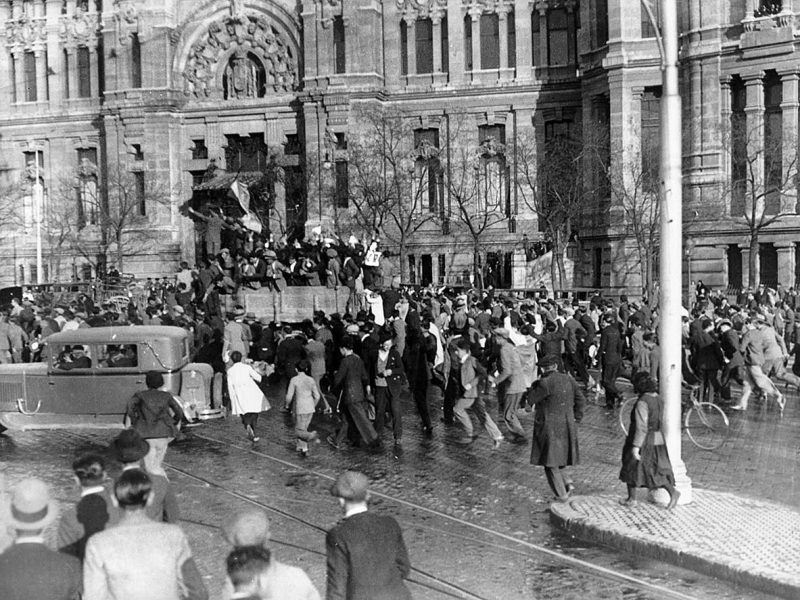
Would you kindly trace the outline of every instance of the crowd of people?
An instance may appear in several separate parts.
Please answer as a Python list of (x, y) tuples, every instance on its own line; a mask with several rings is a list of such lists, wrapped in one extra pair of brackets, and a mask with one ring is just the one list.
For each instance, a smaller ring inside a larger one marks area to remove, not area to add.
[[(347, 445), (381, 453), (390, 438), (395, 455), (401, 454), (408, 421), (403, 400), (412, 400), (421, 432), (426, 438), (452, 427), (454, 443), (469, 447), (477, 437), (474, 421), (491, 437), (493, 450), (506, 443), (531, 444), (530, 464), (542, 466), (556, 501), (566, 501), (577, 488), (566, 468), (579, 462), (578, 429), (589, 393), (613, 410), (621, 401), (618, 379), (629, 378), (638, 397), (623, 451), (620, 477), (629, 491), (624, 503), (634, 502), (637, 487), (666, 488), (673, 509), (679, 500), (661, 427), (662, 400), (659, 395), (659, 307), (646, 299), (606, 298), (598, 291), (585, 301), (547, 297), (546, 292), (498, 294), (491, 290), (405, 287), (396, 276), (387, 286), (375, 261), (377, 242), (338, 245), (320, 236), (315, 242), (279, 253), (266, 246), (235, 257), (225, 250), (193, 270), (184, 262), (170, 282), (149, 281), (144, 304), (95, 304), (84, 296), (58, 306), (37, 305), (31, 297), (13, 304), (0, 325), (0, 357), (4, 363), (39, 359), (48, 335), (56, 331), (113, 324), (175, 325), (189, 330), (193, 342), (192, 361), (209, 364), (225, 382), (224, 408), (240, 418), (248, 439), (259, 442), (258, 417), (276, 403), (294, 419), (297, 454), (304, 459), (321, 436), (314, 416), (327, 413), (336, 428), (325, 439), (334, 452)], [(754, 393), (764, 402), (774, 401), (781, 415), (786, 401), (775, 382), (800, 387), (800, 360), (788, 371), (789, 357), (798, 354), (795, 311), (800, 305), (794, 290), (760, 288), (745, 291), (736, 302), (698, 282), (683, 318), (684, 379), (687, 386), (698, 386), (703, 398), (744, 412)], [(117, 457), (125, 469), (110, 493), (102, 484), (106, 468), (98, 457), (75, 462), (75, 473), (86, 494), (104, 518), (83, 522), (82, 538), (60, 540), (83, 560), (85, 598), (110, 597), (104, 586), (124, 585), (125, 578), (116, 571), (137, 564), (129, 555), (152, 521), (173, 523), (178, 517), (161, 462), (185, 415), (169, 394), (160, 391), (159, 373), (147, 376), (147, 388), (128, 405), (132, 428), (138, 439), (118, 438)], [(315, 311), (302, 323), (278, 323), (245, 311), (237, 302), (241, 288), (257, 283), (280, 291), (289, 273), (281, 267), (302, 259), (296, 252), (314, 252), (327, 285), (349, 287), (351, 296), (344, 314)], [(157, 581), (179, 586), (174, 597), (202, 598), (204, 591), (179, 528), (164, 529), (166, 557), (150, 557), (173, 571), (158, 571)], [(234, 598), (265, 597), (258, 586), (269, 579), (271, 557), (262, 544), (246, 544), (227, 559)], [(374, 576), (356, 585), (345, 563), (354, 556), (348, 545), (361, 543), (358, 526), (349, 533), (332, 530), (328, 537), (328, 598), (357, 598), (350, 587), (374, 583)], [(337, 487), (347, 519), (366, 511), (366, 482), (362, 475), (350, 474)], [(386, 520), (381, 525), (395, 550), (391, 583), (400, 587), (409, 567), (399, 527)], [(527, 434), (519, 418), (522, 411), (535, 411), (532, 435)], [(107, 528), (116, 518), (130, 526), (130, 535)], [(166, 419), (161, 429), (153, 427), (156, 413)], [(433, 422), (441, 402), (441, 425)]]

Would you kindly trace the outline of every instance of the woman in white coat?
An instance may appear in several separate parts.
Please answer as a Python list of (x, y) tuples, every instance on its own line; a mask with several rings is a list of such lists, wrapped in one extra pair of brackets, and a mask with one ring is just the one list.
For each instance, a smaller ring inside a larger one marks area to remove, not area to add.
[(255, 428), (260, 412), (269, 410), (270, 405), (257, 383), (261, 381), (261, 375), (254, 370), (250, 365), (242, 362), (242, 353), (238, 351), (233, 351), (230, 356), (232, 364), (227, 372), (227, 382), (232, 411), (232, 415), (240, 415), (245, 429), (250, 440), (256, 443), (260, 438), (255, 435)]

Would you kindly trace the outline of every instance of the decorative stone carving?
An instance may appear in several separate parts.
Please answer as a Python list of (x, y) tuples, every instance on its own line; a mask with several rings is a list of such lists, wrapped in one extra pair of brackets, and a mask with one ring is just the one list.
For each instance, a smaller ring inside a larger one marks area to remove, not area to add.
[(506, 146), (500, 143), (493, 137), (488, 137), (477, 147), (477, 156), (484, 158), (491, 158), (497, 156), (504, 156), (506, 151)]
[(412, 159), (417, 160), (417, 159), (428, 160), (439, 157), (440, 153), (440, 149), (435, 146), (428, 139), (422, 139), (413, 151), (412, 154)]
[(17, 19), (7, 21), (5, 31), (6, 45), (12, 48), (28, 50), (34, 49), (34, 47), (43, 47), (46, 43), (46, 18), (32, 18), (26, 15), (24, 15)]
[(118, 34), (118, 38), (121, 45), (126, 45), (132, 33), (138, 32), (139, 28), (139, 15), (135, 3), (131, 0), (115, 0), (114, 5), (114, 20), (116, 24)]
[[(232, 54), (240, 51), (255, 56), (264, 68), (267, 91), (283, 92), (293, 90), (297, 84), (297, 64), (287, 41), (270, 23), (265, 16), (242, 15), (237, 17), (229, 16), (220, 21), (211, 23), (205, 39), (197, 42), (191, 49), (183, 75), (185, 81), (184, 94), (198, 98), (220, 97), (222, 93), (218, 87), (223, 77), (217, 77), (221, 69), (223, 74), (229, 66), (228, 62)], [(238, 94), (228, 95), (234, 99)], [(248, 97), (246, 93), (237, 97)]]
[(514, 0), (462, 0), (462, 5), (466, 12), (475, 18), (483, 14), (490, 14), (494, 13), (501, 14), (507, 14), (513, 11)]
[(66, 16), (62, 16), (59, 22), (59, 36), (66, 45), (71, 47), (78, 46), (85, 46), (92, 47), (96, 45), (99, 31), (99, 21), (97, 13), (90, 13), (79, 11), (74, 15)]
[(402, 15), (407, 18), (430, 18), (434, 20), (440, 21), (447, 11), (447, 0), (396, 0), (396, 4)]

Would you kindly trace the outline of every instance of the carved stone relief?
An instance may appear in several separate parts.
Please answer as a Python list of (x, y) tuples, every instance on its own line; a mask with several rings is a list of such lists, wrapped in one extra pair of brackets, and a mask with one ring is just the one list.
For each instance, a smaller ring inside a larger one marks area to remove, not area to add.
[(8, 20), (5, 29), (6, 43), (8, 47), (19, 49), (30, 50), (37, 48), (42, 47), (46, 44), (46, 22), (45, 18), (32, 18), (25, 15), (15, 20)]
[(68, 46), (85, 46), (92, 47), (96, 45), (99, 31), (99, 22), (97, 13), (90, 13), (79, 11), (76, 15), (62, 16), (59, 23), (59, 35), (63, 42)]
[(403, 16), (413, 18), (430, 18), (434, 20), (440, 20), (447, 13), (447, 0), (396, 0), (397, 6)]
[[(251, 16), (230, 16), (209, 25), (205, 38), (195, 43), (191, 49), (183, 75), (185, 95), (201, 98), (222, 97), (222, 90), (219, 85), (223, 78), (216, 76), (230, 68), (228, 61), (232, 55), (254, 55), (265, 71), (265, 91), (281, 92), (293, 90), (297, 84), (297, 65), (288, 42), (270, 23), (265, 16)], [(228, 97), (250, 97), (250, 93), (242, 94), (236, 93)], [(264, 96), (260, 89), (254, 96)]]

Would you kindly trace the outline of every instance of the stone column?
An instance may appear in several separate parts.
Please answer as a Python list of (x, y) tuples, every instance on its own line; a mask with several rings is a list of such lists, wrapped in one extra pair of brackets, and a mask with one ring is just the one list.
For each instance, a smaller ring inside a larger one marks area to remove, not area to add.
[(691, 164), (690, 168), (702, 168), (703, 122), (702, 70), (701, 69), (701, 62), (698, 60), (692, 60), (690, 68), (690, 99), (692, 130), (691, 139)]
[(442, 40), (442, 19), (441, 15), (432, 15), (433, 35), (433, 73), (442, 73), (442, 54), (441, 50)]
[[(789, 182), (782, 191), (781, 206), (781, 212), (796, 213), (797, 193), (795, 182), (795, 176), (797, 172), (798, 144), (798, 109), (800, 105), (800, 99), (798, 95), (798, 80), (800, 76), (797, 71), (779, 72), (782, 83), (782, 101), (780, 106), (782, 111), (782, 140), (783, 174), (782, 181)], [(792, 278), (795, 273), (792, 269)]]
[[(732, 113), (731, 101), (730, 76), (726, 76), (720, 79), (720, 137), (722, 142), (719, 147), (721, 163), (722, 180), (726, 182), (730, 182), (730, 168), (731, 156), (730, 152), (731, 140), (731, 125), (730, 121)], [(730, 215), (730, 202), (726, 202), (725, 205), (726, 214)]]
[(74, 47), (67, 47), (68, 62), (69, 92), (69, 97), (75, 99), (79, 98), (79, 75), (77, 65), (77, 49)]
[(795, 244), (790, 240), (785, 242), (775, 242), (774, 245), (777, 249), (778, 269), (778, 280), (783, 286), (786, 289), (795, 285)]
[(720, 263), (721, 273), (721, 277), (725, 287), (730, 287), (729, 275), (728, 262), (728, 253), (729, 247), (727, 244), (715, 245), (717, 250), (718, 250), (722, 257)]
[(15, 88), (15, 99), (16, 103), (22, 103), (26, 101), (26, 97), (24, 75), (24, 52), (21, 50), (15, 50), (12, 54), (12, 59), (14, 62)]
[(448, 42), (449, 42), (448, 55), (449, 72), (448, 77), (449, 82), (458, 84), (464, 81), (465, 77), (464, 26), (464, 15), (462, 11), (462, 7), (461, 0), (447, 0)]
[(417, 71), (416, 64), (416, 15), (407, 15), (403, 18), (406, 24), (406, 48), (407, 74), (410, 78), (410, 76), (416, 75)]
[[(99, 98), (99, 72), (97, 55), (97, 51), (96, 47), (89, 47), (89, 54), (90, 76), (90, 97), (95, 98)], [(130, 79), (130, 72), (128, 72), (128, 79)]]
[(47, 70), (46, 51), (40, 48), (34, 51), (36, 66), (36, 80), (37, 102), (45, 102), (48, 100), (47, 79)]
[(763, 180), (763, 161), (753, 157), (761, 156), (763, 152), (764, 134), (764, 105), (763, 72), (743, 76), (746, 87), (746, 133), (748, 160), (752, 181), (759, 182)]
[(539, 10), (540, 51), (539, 53), (541, 65), (534, 65), (543, 68), (548, 66), (549, 64), (548, 27), (547, 7), (544, 3), (538, 2), (535, 9)]
[[(745, 289), (750, 286), (755, 284), (750, 282), (749, 265), (750, 245), (745, 243), (746, 244), (738, 244), (741, 251), (742, 273), (742, 288)], [(757, 256), (755, 261), (756, 269), (756, 283), (758, 279), (759, 261)]]
[(318, 57), (318, 75), (324, 78), (329, 78), (333, 75), (334, 67), (333, 23), (333, 14), (327, 14), (331, 9), (324, 2), (317, 5), (321, 14), (318, 22), (321, 27), (317, 29), (318, 37), (318, 41), (316, 53)]
[(502, 70), (508, 68), (508, 17), (507, 8), (503, 6), (497, 7), (498, 21), (499, 55), (499, 68)]
[(317, 61), (319, 60), (319, 49), (317, 45), (317, 30), (318, 22), (316, 18), (316, 3), (309, 0), (304, 0), (301, 14), (300, 16), (303, 24), (304, 66), (304, 78), (308, 81), (313, 81), (318, 75)]
[(524, 0), (515, 0), (514, 5), (514, 9), (516, 48), (516, 78), (526, 80), (531, 78), (532, 54), (531, 14), (528, 2)]
[(470, 15), (472, 22), (471, 40), (473, 72), (480, 71), (481, 69), (480, 42), (480, 22), (481, 12), (477, 11), (471, 11)]

